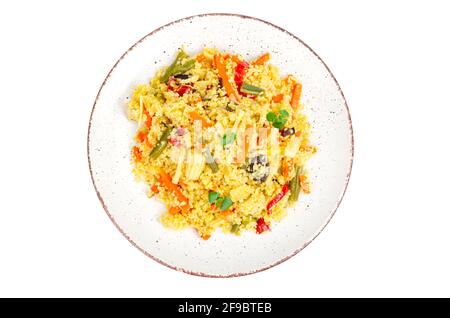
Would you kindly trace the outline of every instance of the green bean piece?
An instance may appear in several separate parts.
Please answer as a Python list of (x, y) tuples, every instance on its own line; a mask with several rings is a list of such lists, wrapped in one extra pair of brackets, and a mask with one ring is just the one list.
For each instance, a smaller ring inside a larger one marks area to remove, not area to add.
[(235, 234), (239, 234), (240, 230), (240, 224), (233, 224), (231, 228), (230, 232)]
[(158, 157), (164, 150), (167, 146), (168, 141), (168, 137), (172, 131), (172, 128), (168, 127), (163, 133), (161, 137), (158, 141), (154, 148), (152, 150), (149, 155), (150, 159), (154, 159)]
[[(180, 49), (173, 63), (168, 67), (163, 75), (160, 80), (162, 82), (166, 84), (170, 76), (174, 74), (178, 65), (182, 59), (188, 56), (184, 50)], [(187, 63), (186, 61), (185, 65)]]
[(263, 94), (264, 90), (264, 89), (257, 87), (253, 85), (247, 83), (243, 83), (241, 87), (241, 92), (248, 94), (256, 95), (260, 95)]
[(301, 167), (297, 167), (296, 170), (295, 176), (293, 178), (289, 183), (290, 195), (288, 201), (292, 203), (297, 201), (299, 196), (300, 190), (301, 189), (300, 182), (299, 178), (302, 170)]
[(208, 166), (209, 166), (213, 173), (214, 173), (218, 172), (219, 168), (218, 165), (215, 160), (212, 156), (208, 147), (204, 150), (205, 160), (206, 162)]
[(180, 65), (178, 65), (174, 68), (173, 73), (174, 74), (180, 74), (184, 73), (193, 68), (195, 64), (195, 60), (193, 59), (186, 61), (184, 64)]

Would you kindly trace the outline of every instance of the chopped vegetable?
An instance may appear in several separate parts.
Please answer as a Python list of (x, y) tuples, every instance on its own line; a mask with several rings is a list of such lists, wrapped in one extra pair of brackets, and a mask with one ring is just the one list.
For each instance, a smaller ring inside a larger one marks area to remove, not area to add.
[(168, 67), (163, 75), (160, 80), (161, 82), (166, 83), (173, 74), (185, 73), (186, 72), (192, 68), (193, 68), (195, 64), (195, 60), (189, 60), (182, 64), (180, 63), (183, 59), (188, 57), (188, 56), (184, 50), (180, 49), (173, 63)]
[(298, 83), (299, 84), (295, 84), (294, 89), (293, 87), (292, 95), (290, 103), (293, 109), (296, 110), (298, 109), (299, 105), (299, 103), (302, 91), (302, 85)]
[(171, 192), (175, 195), (177, 199), (182, 205), (180, 206), (183, 212), (187, 212), (189, 209), (189, 202), (188, 200), (181, 191), (178, 185), (174, 184), (171, 179), (170, 175), (164, 172), (160, 172), (160, 175), (159, 180), (160, 184), (164, 186), (167, 190)]
[(202, 126), (206, 128), (213, 126), (202, 116), (197, 112), (195, 111), (193, 111), (189, 113), (189, 114), (192, 120), (198, 120), (202, 122)]
[(236, 68), (235, 66), (235, 71), (234, 80), (238, 90), (240, 94), (241, 92), (241, 87), (243, 83), (245, 74), (249, 66), (249, 65), (247, 62), (238, 60), (234, 62), (238, 63), (237, 64)]
[(243, 83), (241, 87), (241, 92), (248, 94), (255, 95), (260, 95), (264, 93), (264, 89), (257, 87), (253, 85), (247, 83)]
[(187, 54), (183, 51), (185, 50), (180, 49), (175, 59), (171, 65), (167, 68), (165, 72), (161, 78), (161, 82), (166, 83), (169, 79), (170, 76), (175, 73), (174, 70), (175, 68), (180, 62), (183, 58), (187, 57)]
[(172, 128), (168, 127), (163, 133), (161, 137), (158, 141), (157, 143), (150, 153), (149, 157), (151, 158), (149, 159), (154, 159), (158, 157), (164, 150), (167, 146), (168, 141), (168, 137), (170, 134), (172, 130)]
[(274, 96), (273, 95), (272, 101), (276, 103), (278, 103), (282, 101), (284, 97), (284, 95), (283, 94), (279, 94)]
[(302, 192), (309, 194), (311, 190), (310, 189), (310, 184), (306, 175), (302, 175), (298, 178), (300, 179), (300, 184)]
[(210, 151), (209, 148), (206, 148), (204, 151), (205, 159), (208, 166), (209, 166), (213, 173), (215, 173), (219, 171), (218, 165), (215, 160), (213, 156), (212, 156)]
[(140, 147), (134, 146), (133, 149), (133, 154), (136, 160), (137, 161), (141, 161), (142, 159), (142, 153), (140, 149), (138, 148)]
[(284, 184), (282, 188), (280, 193), (279, 193), (268, 203), (266, 208), (269, 215), (271, 213), (271, 209), (288, 193), (289, 189), (289, 185), (288, 184)]
[(150, 128), (152, 124), (152, 118), (146, 109), (144, 108), (143, 112), (146, 117), (145, 124), (148, 128)]
[(241, 60), (238, 55), (232, 55), (231, 58), (231, 60), (237, 64), (241, 62), (243, 62), (247, 64), (248, 66), (248, 63), (244, 61)]
[(254, 65), (262, 65), (266, 63), (270, 59), (270, 55), (269, 53), (265, 53), (254, 61), (251, 63)]
[(168, 212), (173, 215), (179, 214), (182, 211), (180, 207), (173, 206), (169, 208)]
[(192, 90), (192, 86), (186, 85), (182, 85), (175, 91), (181, 96), (182, 96), (187, 93), (190, 93)]
[(233, 101), (238, 102), (240, 101), (240, 97), (239, 95), (232, 86), (227, 75), (225, 66), (221, 60), (221, 56), (219, 54), (215, 54), (214, 59), (215, 65), (218, 71), (219, 76), (221, 79), (226, 91), (228, 98)]
[(196, 60), (200, 63), (203, 63), (201, 62), (205, 61), (206, 58), (205, 55), (201, 54), (199, 54), (196, 56)]
[(286, 157), (285, 156), (282, 160), (281, 165), (281, 172), (284, 177), (288, 177), (290, 176), (293, 169), (293, 162), (292, 158)]
[(213, 204), (216, 201), (219, 196), (219, 194), (218, 193), (214, 191), (210, 191), (208, 195), (208, 199), (209, 203)]
[(227, 209), (229, 210), (225, 210), (220, 212), (222, 216), (226, 216), (231, 215), (235, 213), (235, 209)]
[(233, 132), (229, 133), (227, 133), (223, 135), (222, 140), (222, 146), (229, 145), (227, 144), (231, 144), (235, 141), (237, 134)]
[(158, 185), (157, 184), (153, 184), (151, 187), (151, 188), (152, 193), (156, 193), (155, 194), (159, 193)]
[(184, 73), (188, 71), (194, 67), (195, 65), (195, 60), (192, 59), (187, 61), (184, 64), (180, 65), (175, 68), (175, 72), (173, 73)]
[(143, 131), (139, 131), (137, 135), (137, 140), (141, 143), (143, 143), (147, 138), (147, 133)]
[(220, 208), (221, 211), (224, 211), (229, 209), (233, 203), (231, 199), (229, 197), (225, 197), (221, 203)]
[(233, 224), (231, 228), (230, 232), (235, 234), (239, 234), (240, 230), (240, 224)]
[(295, 202), (298, 200), (299, 194), (301, 189), (300, 176), (302, 170), (299, 166), (298, 168), (297, 166), (295, 176), (293, 177), (289, 183), (290, 195), (288, 200), (290, 201), (288, 202)]
[(266, 231), (270, 230), (270, 225), (265, 222), (264, 218), (259, 218), (257, 221), (256, 229), (256, 233), (259, 234), (260, 234)]
[(235, 109), (234, 108), (230, 106), (230, 102), (229, 105), (228, 103), (225, 109), (229, 112), (235, 112)]

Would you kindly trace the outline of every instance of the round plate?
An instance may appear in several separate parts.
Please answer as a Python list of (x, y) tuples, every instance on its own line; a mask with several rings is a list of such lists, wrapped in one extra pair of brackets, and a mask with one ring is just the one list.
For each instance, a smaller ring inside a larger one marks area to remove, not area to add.
[[(107, 214), (122, 234), (137, 248), (153, 259), (171, 268), (191, 274), (213, 277), (227, 277), (245, 275), (264, 270), (285, 261), (300, 251), (318, 235), (330, 220), (343, 197), (351, 172), (353, 153), (353, 135), (349, 111), (341, 90), (333, 75), (316, 53), (294, 35), (270, 23), (251, 17), (229, 14), (207, 14), (182, 19), (168, 24), (150, 33), (135, 44), (119, 59), (107, 76), (101, 87), (94, 104), (89, 124), (88, 145), (89, 166), (93, 182), (99, 198)], [(271, 63), (279, 67), (281, 75), (294, 74), (303, 85), (302, 101), (312, 126), (311, 144), (318, 146), (318, 153), (307, 163), (312, 185), (312, 193), (301, 197), (296, 207), (289, 210), (287, 217), (272, 226), (272, 231), (261, 235), (249, 232), (237, 236), (215, 232), (209, 240), (204, 241), (191, 229), (176, 231), (164, 228), (159, 219), (165, 209), (163, 204), (146, 196), (147, 185), (136, 181), (132, 171), (130, 150), (132, 146), (136, 123), (127, 119), (126, 110), (127, 101), (137, 84), (148, 82), (158, 69), (171, 63), (178, 48), (183, 45), (188, 52), (195, 53), (206, 47), (214, 47), (225, 51), (242, 54), (246, 59), (252, 59), (268, 51), (271, 55)]]

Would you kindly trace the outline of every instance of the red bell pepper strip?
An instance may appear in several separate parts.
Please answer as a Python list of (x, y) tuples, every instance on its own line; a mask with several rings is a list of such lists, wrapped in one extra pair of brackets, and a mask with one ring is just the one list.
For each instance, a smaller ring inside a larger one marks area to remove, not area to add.
[(188, 85), (182, 85), (175, 91), (181, 96), (182, 96), (187, 93), (190, 93), (192, 91), (192, 87)]
[(254, 97), (256, 96), (247, 94), (241, 91), (241, 87), (244, 81), (244, 77), (249, 67), (248, 63), (244, 61), (236, 61), (237, 65), (235, 69), (235, 73), (234, 80), (236, 84), (238, 92), (241, 96), (246, 97), (253, 99), (256, 98)]
[(265, 222), (264, 218), (259, 218), (257, 221), (256, 229), (256, 233), (259, 234), (260, 234), (266, 231), (270, 230), (270, 229), (269, 225)]
[(237, 61), (237, 65), (235, 68), (235, 74), (234, 79), (239, 92), (241, 94), (240, 89), (243, 83), (245, 74), (249, 66), (249, 65), (247, 62), (243, 61), (239, 61), (238, 63)]
[(289, 190), (289, 188), (288, 184), (285, 184), (282, 188), (280, 193), (279, 193), (268, 203), (266, 208), (269, 214), (271, 213), (271, 209), (286, 195)]

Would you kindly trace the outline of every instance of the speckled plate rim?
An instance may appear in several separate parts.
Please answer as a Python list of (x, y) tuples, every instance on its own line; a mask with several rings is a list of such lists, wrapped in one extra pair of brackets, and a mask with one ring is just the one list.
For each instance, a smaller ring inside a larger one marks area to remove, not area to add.
[[(101, 86), (98, 92), (93, 105), (89, 121), (87, 139), (87, 152), (89, 169), (92, 182), (98, 197), (106, 213), (112, 222), (122, 235), (135, 247), (147, 256), (159, 263), (174, 270), (197, 276), (215, 278), (227, 278), (244, 276), (264, 271), (282, 263), (299, 253), (315, 239), (324, 229), (329, 223), (335, 214), (342, 201), (348, 187), (353, 165), (354, 151), (354, 137), (352, 121), (348, 105), (342, 90), (334, 75), (326, 64), (317, 53), (298, 37), (282, 28), (267, 21), (257, 18), (240, 14), (228, 13), (205, 13), (182, 18), (171, 22), (158, 28), (147, 34), (130, 47), (117, 61), (108, 73)], [(98, 189), (94, 179), (91, 162), (90, 153), (90, 135), (92, 119), (98, 99), (104, 86), (117, 66), (127, 55), (132, 50), (148, 37), (170, 26), (180, 22), (204, 16), (232, 16), (244, 19), (250, 19), (264, 23), (287, 34), (299, 42), (309, 50), (325, 67), (331, 76), (337, 87), (339, 92), (343, 98), (348, 118), (349, 128), (351, 139), (351, 146), (350, 161), (344, 187), (335, 207), (329, 217), (310, 240), (309, 240), (289, 255), (272, 264), (253, 271), (239, 273), (235, 273), (227, 275), (213, 275), (201, 272), (195, 272), (171, 265), (163, 261), (152, 255), (142, 248), (131, 239), (119, 225), (109, 211)]]

